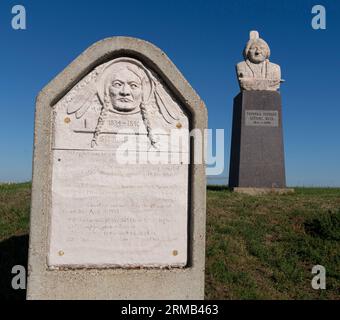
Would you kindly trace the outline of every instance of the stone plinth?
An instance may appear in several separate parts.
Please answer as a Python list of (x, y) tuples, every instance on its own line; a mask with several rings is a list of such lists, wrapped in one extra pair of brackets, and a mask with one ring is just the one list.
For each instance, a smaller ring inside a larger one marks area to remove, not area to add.
[(229, 179), (229, 188), (267, 188), (271, 189), (275, 188), (282, 189), (286, 188), (283, 135), (282, 124), (282, 119), (281, 98), (279, 92), (273, 91), (244, 91), (237, 95), (234, 100), (231, 152)]
[(277, 194), (279, 195), (288, 194), (294, 193), (294, 189), (290, 188), (242, 188), (236, 187), (232, 189), (235, 193), (248, 194), (246, 195), (256, 196), (260, 195)]

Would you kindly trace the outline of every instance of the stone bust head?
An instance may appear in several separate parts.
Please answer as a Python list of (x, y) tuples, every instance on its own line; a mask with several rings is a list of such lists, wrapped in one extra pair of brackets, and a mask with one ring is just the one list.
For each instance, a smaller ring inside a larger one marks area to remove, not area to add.
[(258, 39), (249, 40), (247, 45), (244, 50), (244, 56), (246, 61), (247, 59), (253, 63), (257, 64), (263, 62), (270, 57), (270, 49), (268, 45), (263, 39), (257, 38)]
[(281, 75), (280, 66), (268, 61), (271, 53), (268, 43), (260, 38), (258, 31), (250, 31), (250, 38), (245, 47), (243, 53), (244, 60), (237, 65), (237, 74), (241, 90), (268, 90), (273, 91), (278, 90), (281, 82)]

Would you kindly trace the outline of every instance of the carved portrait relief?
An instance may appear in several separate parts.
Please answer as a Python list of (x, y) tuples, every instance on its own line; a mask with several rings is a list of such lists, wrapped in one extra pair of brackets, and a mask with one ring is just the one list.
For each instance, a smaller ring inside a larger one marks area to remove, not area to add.
[[(57, 108), (62, 109), (56, 116), (54, 125), (59, 126), (58, 134), (55, 138), (55, 144), (58, 145), (63, 140), (62, 144), (77, 140), (77, 145), (81, 143), (82, 147), (101, 148), (110, 148), (109, 140), (103, 138), (111, 134), (124, 133), (124, 129), (131, 130), (147, 135), (150, 145), (155, 148), (159, 148), (156, 130), (162, 130), (170, 134), (170, 129), (183, 128), (188, 128), (188, 121), (177, 101), (169, 92), (155, 74), (136, 59), (126, 57), (118, 58), (98, 67), (86, 77), (77, 85), (57, 104)], [(79, 137), (71, 138), (74, 133), (87, 133), (86, 142), (79, 142)], [(58, 139), (62, 136), (69, 135), (70, 139)], [(65, 128), (65, 118), (69, 124)]]

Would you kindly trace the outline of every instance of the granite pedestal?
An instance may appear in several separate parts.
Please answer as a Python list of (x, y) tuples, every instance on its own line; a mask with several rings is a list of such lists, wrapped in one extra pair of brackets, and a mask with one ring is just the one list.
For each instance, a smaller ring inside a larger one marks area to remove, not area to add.
[(286, 187), (282, 118), (281, 96), (279, 92), (275, 91), (243, 91), (234, 98), (231, 152), (229, 180), (229, 187), (236, 190), (243, 190), (245, 188), (274, 191), (279, 189), (281, 194)]

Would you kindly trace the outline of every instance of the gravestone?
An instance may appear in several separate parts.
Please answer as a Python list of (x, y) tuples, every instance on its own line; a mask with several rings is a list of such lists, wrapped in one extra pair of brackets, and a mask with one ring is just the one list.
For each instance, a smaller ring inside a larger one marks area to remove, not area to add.
[(204, 298), (205, 230), (205, 172), (203, 164), (192, 164), (192, 159), (196, 146), (189, 140), (189, 129), (205, 130), (207, 119), (205, 105), (177, 69), (161, 50), (149, 43), (138, 39), (121, 37), (114, 37), (96, 43), (88, 49), (40, 92), (36, 104), (34, 164), (32, 195), (28, 281), (28, 299), (200, 299)]
[(236, 68), (241, 91), (234, 99), (232, 135), (229, 177), (229, 187), (238, 192), (253, 194), (272, 192), (286, 193), (292, 191), (286, 187), (284, 152), (281, 97), (278, 91), (281, 81), (282, 83), (280, 66), (269, 62), (270, 50), (268, 44), (260, 38), (258, 32), (252, 31), (248, 42), (244, 50), (244, 61), (239, 63)]

